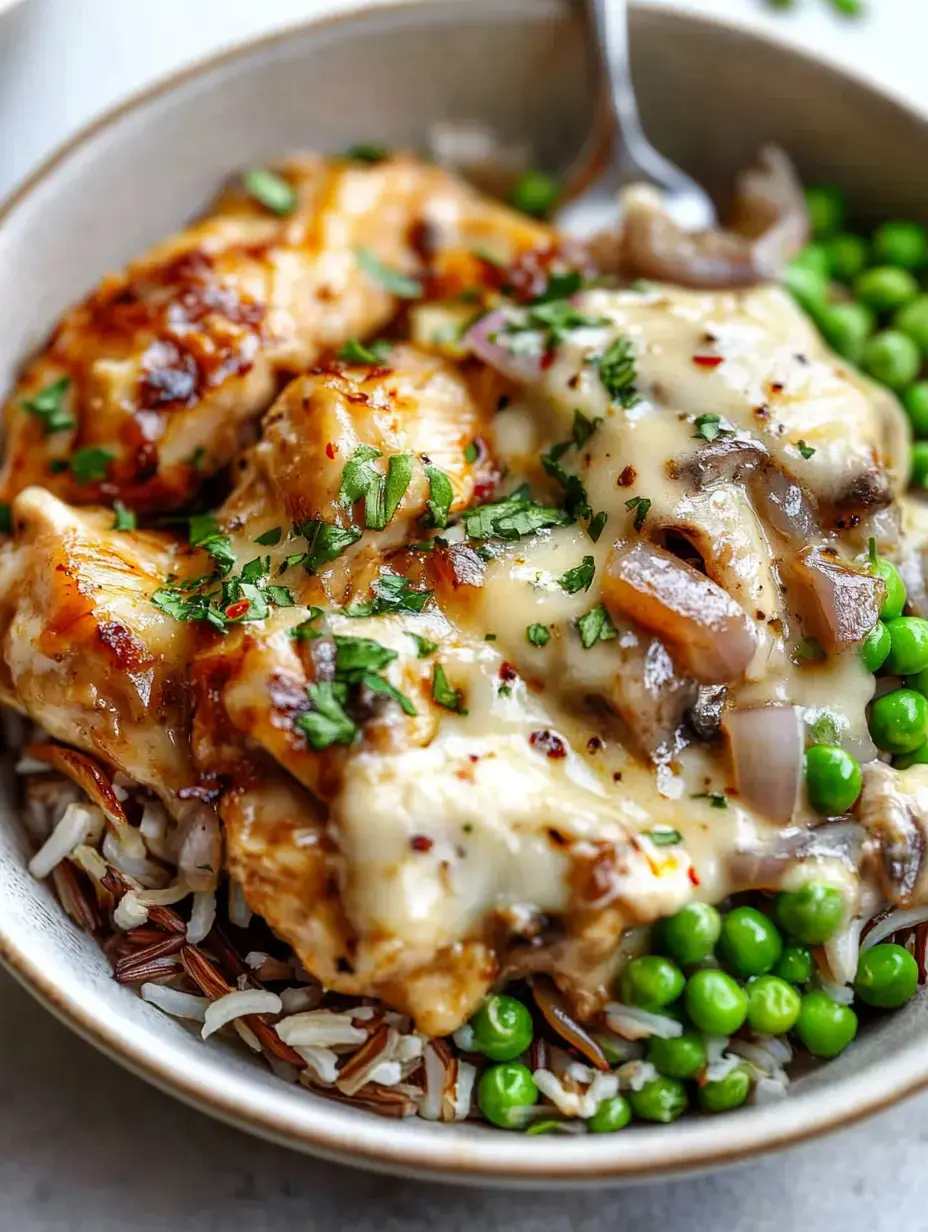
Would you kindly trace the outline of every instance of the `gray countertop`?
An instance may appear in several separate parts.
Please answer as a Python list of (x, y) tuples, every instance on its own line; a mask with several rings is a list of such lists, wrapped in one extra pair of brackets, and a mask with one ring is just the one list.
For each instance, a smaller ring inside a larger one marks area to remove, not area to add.
[(618, 1232), (791, 1232), (826, 1232), (926, 1227), (928, 1094), (864, 1124), (796, 1150), (701, 1179), (620, 1189), (541, 1194), (463, 1189), (380, 1177), (313, 1160), (248, 1137), (184, 1107), (127, 1074), (65, 1030), (5, 975), (0, 973), (0, 1228), (5, 1232), (144, 1232), (183, 1228), (185, 1232), (242, 1229), (257, 1232), (374, 1232)]

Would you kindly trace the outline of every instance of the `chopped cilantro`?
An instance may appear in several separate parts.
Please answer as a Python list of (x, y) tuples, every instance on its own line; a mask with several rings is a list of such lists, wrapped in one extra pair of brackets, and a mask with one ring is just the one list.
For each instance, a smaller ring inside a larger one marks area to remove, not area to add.
[(362, 271), (396, 297), (406, 299), (415, 299), (421, 297), (423, 290), (421, 282), (391, 268), (383, 263), (368, 249), (360, 247), (355, 250), (356, 259)]
[(589, 516), (591, 512), (585, 487), (578, 476), (567, 471), (559, 459), (571, 446), (573, 442), (566, 442), (554, 446), (539, 457), (544, 469), (564, 490), (564, 506), (569, 515), (573, 518)]
[(397, 702), (405, 713), (414, 718), (418, 713), (412, 702), (401, 692), (394, 687), (383, 677), (370, 673), (365, 673), (360, 680), (361, 685), (373, 692), (382, 694)]
[(634, 387), (637, 377), (635, 363), (630, 340), (621, 336), (611, 344), (598, 361), (600, 381), (613, 400), (626, 409), (635, 405), (639, 399)]
[(448, 680), (441, 664), (435, 664), (432, 679), (432, 697), (437, 704), (451, 711), (464, 715), (468, 712), (463, 705), (463, 696), (461, 691), (453, 687)]
[(373, 463), (373, 459), (382, 457), (381, 451), (372, 445), (360, 444), (355, 450), (343, 470), (338, 500), (343, 507), (349, 508), (363, 497), (365, 510), (365, 527), (382, 531), (392, 519), (407, 489), (412, 476), (412, 458), (410, 454), (400, 454), (389, 457), (387, 475), (382, 474)]
[(691, 798), (696, 799), (706, 799), (710, 801), (712, 807), (720, 809), (727, 808), (727, 799), (724, 794), (720, 793), (704, 792), (692, 795)]
[(497, 634), (490, 632), (484, 635), (484, 642), (495, 642), (497, 639)]
[(347, 363), (377, 365), (383, 364), (389, 357), (391, 350), (391, 344), (383, 340), (376, 340), (368, 344), (363, 343), (357, 339), (351, 339), (340, 348), (337, 354), (339, 359)]
[(564, 510), (540, 505), (530, 499), (527, 488), (520, 488), (514, 493), (496, 502), (464, 511), (462, 518), (468, 538), (485, 539), (498, 538), (506, 540), (513, 540), (549, 527), (568, 525), (572, 519)]
[(537, 647), (542, 647), (548, 644), (550, 640), (551, 634), (549, 627), (540, 623), (533, 623), (526, 627), (526, 635), (530, 644)]
[(443, 530), (447, 525), (450, 508), (454, 498), (454, 492), (449, 478), (445, 472), (427, 462), (425, 469), (429, 480), (430, 492), (427, 507), (430, 517), (430, 525)]
[(603, 421), (599, 417), (592, 420), (583, 415), (579, 409), (575, 409), (572, 434), (574, 444), (578, 450), (582, 448), (597, 430)]
[(496, 337), (499, 343), (515, 353), (530, 347), (531, 339), (524, 336), (541, 330), (543, 336), (542, 351), (549, 352), (555, 350), (576, 330), (583, 328), (597, 327), (608, 323), (602, 318), (593, 317), (580, 311), (569, 299), (550, 299), (530, 305), (525, 311), (523, 322), (514, 321), (509, 323), (502, 335)]
[(720, 425), (721, 417), (717, 414), (712, 413), (698, 416), (693, 423), (696, 429), (695, 436), (711, 443), (718, 437), (723, 430)]
[(413, 639), (417, 648), (417, 656), (419, 659), (428, 657), (435, 653), (439, 647), (438, 643), (430, 640), (414, 632), (406, 631), (407, 636)]
[(323, 609), (312, 605), (308, 610), (309, 614), (303, 621), (291, 628), (289, 636), (296, 641), (316, 640), (324, 634), (321, 629), (317, 627), (317, 622), (325, 616)]
[[(220, 575), (228, 574), (235, 563), (235, 554), (232, 548), (230, 538), (222, 533), (217, 519), (212, 514), (201, 514), (190, 517), (188, 534), (190, 542), (193, 546), (200, 547), (209, 553), (215, 563)], [(244, 581), (254, 580), (245, 575), (245, 569), (242, 570)]]
[(362, 532), (356, 527), (343, 528), (317, 520), (312, 520), (303, 524), (300, 533), (307, 539), (308, 550), (303, 556), (295, 558), (294, 563), (298, 560), (310, 574), (315, 574), (321, 566), (334, 560), (360, 539)]
[[(376, 529), (384, 529), (392, 520), (406, 492), (412, 477), (412, 456), (405, 453), (391, 456), (388, 461), (388, 470), (382, 489), (378, 487), (378, 511), (380, 507), (380, 499), (379, 492), (383, 492), (383, 525), (372, 527)], [(368, 526), (373, 524), (368, 520)]]
[(385, 161), (391, 157), (392, 151), (390, 147), (382, 143), (374, 142), (356, 144), (346, 149), (344, 156), (346, 160), (372, 165)]
[(242, 177), (244, 186), (249, 195), (271, 212), (279, 216), (287, 216), (295, 210), (298, 200), (296, 191), (288, 181), (275, 172), (265, 168), (247, 170)]
[(306, 734), (309, 745), (315, 751), (323, 751), (334, 744), (351, 745), (359, 734), (359, 728), (345, 711), (346, 688), (337, 682), (309, 683), (307, 690), (313, 709), (302, 714), (296, 720), (296, 726)]
[(625, 502), (625, 508), (630, 511), (634, 509), (636, 510), (633, 524), (636, 531), (640, 531), (643, 525), (651, 506), (651, 500), (640, 496), (636, 496)]
[(105, 479), (109, 463), (116, 457), (113, 453), (104, 449), (92, 446), (88, 446), (77, 450), (71, 454), (67, 464), (79, 485), (85, 485), (92, 482), (99, 482)]
[(561, 587), (569, 594), (573, 594), (583, 590), (589, 590), (595, 576), (595, 562), (592, 556), (586, 555), (580, 565), (566, 571), (558, 580)]
[(509, 199), (510, 204), (516, 209), (533, 217), (544, 218), (551, 212), (561, 193), (559, 182), (545, 172), (531, 170), (524, 173), (512, 188)]
[(72, 416), (65, 411), (63, 405), (72, 381), (67, 376), (44, 387), (31, 399), (23, 401), (21, 405), (24, 410), (41, 420), (44, 434), (47, 435), (73, 427), (75, 422)]
[(660, 828), (644, 832), (654, 845), (659, 846), (676, 845), (683, 842), (683, 837), (678, 830), (667, 828)]
[(398, 657), (396, 652), (371, 639), (346, 636), (336, 636), (334, 640), (336, 648), (336, 673), (338, 678), (348, 683), (355, 683), (362, 674), (381, 671)]
[(807, 460), (815, 454), (816, 450), (815, 448), (808, 445), (804, 440), (800, 440), (797, 445), (798, 450), (803, 459)]
[(383, 572), (371, 584), (372, 597), (367, 600), (354, 601), (345, 610), (345, 614), (351, 617), (367, 617), (402, 611), (421, 612), (432, 597), (433, 591), (426, 589), (415, 589), (406, 577), (389, 572)]
[(288, 588), (281, 585), (268, 584), (265, 589), (265, 593), (272, 604), (278, 607), (290, 607), (294, 606), (294, 600), (291, 592)]
[(464, 451), (465, 460), (469, 463), (473, 463), (477, 461), (479, 455), (479, 451), (476, 443), (472, 441), (467, 446)]
[(282, 535), (282, 528), (279, 526), (271, 529), (258, 536), (253, 542), (263, 546), (276, 546), (280, 542)]
[(589, 522), (587, 528), (587, 532), (591, 540), (595, 543), (599, 540), (605, 527), (608, 517), (607, 512), (601, 511), (593, 516)]
[(137, 521), (135, 513), (118, 501), (113, 505), (114, 519), (111, 529), (115, 531), (134, 531), (137, 527)]
[(573, 270), (568, 271), (552, 273), (549, 277), (543, 292), (532, 301), (534, 305), (543, 304), (555, 300), (566, 300), (584, 288), (585, 282), (583, 275), (579, 271)]
[(606, 641), (616, 639), (617, 633), (610, 617), (604, 606), (599, 604), (578, 619), (577, 626), (583, 648), (587, 650), (599, 641)]

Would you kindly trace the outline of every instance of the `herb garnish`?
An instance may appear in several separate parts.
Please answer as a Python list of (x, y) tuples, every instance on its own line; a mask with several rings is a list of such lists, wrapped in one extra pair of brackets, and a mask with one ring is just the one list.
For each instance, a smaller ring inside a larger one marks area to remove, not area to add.
[(385, 144), (373, 142), (355, 144), (344, 151), (344, 158), (349, 161), (358, 162), (371, 165), (375, 165), (388, 159), (392, 156), (392, 149)]
[(296, 191), (283, 177), (266, 168), (247, 170), (242, 177), (243, 184), (249, 195), (274, 214), (281, 216), (289, 215), (295, 210), (298, 199)]
[(366, 344), (355, 338), (347, 341), (337, 352), (337, 357), (344, 362), (358, 364), (381, 365), (389, 359), (392, 344), (384, 340), (376, 340)]
[(92, 482), (99, 482), (105, 479), (109, 463), (115, 459), (115, 454), (104, 449), (92, 446), (79, 449), (70, 455), (67, 465), (79, 485), (85, 485)]
[(627, 338), (619, 337), (612, 343), (598, 360), (598, 366), (601, 383), (614, 401), (627, 410), (640, 400), (635, 390), (637, 375), (631, 343)]
[[(202, 548), (210, 554), (220, 575), (228, 574), (235, 563), (235, 556), (229, 536), (222, 533), (217, 519), (211, 514), (193, 515), (189, 520), (189, 530), (188, 535), (191, 545)], [(251, 581), (251, 577), (245, 577), (244, 581)]]
[(591, 540), (595, 543), (599, 540), (607, 522), (608, 516), (607, 512), (601, 511), (593, 516), (589, 522), (587, 528), (587, 532)]
[(317, 627), (317, 622), (325, 616), (323, 609), (312, 605), (308, 610), (309, 614), (304, 620), (290, 629), (289, 636), (296, 641), (315, 640), (323, 636), (323, 630)]
[(493, 539), (514, 540), (547, 528), (570, 524), (571, 518), (564, 510), (537, 504), (530, 498), (528, 486), (524, 485), (510, 495), (495, 502), (464, 511), (461, 516), (468, 537), (472, 539)]
[(428, 524), (439, 529), (447, 527), (450, 508), (454, 498), (453, 488), (447, 474), (430, 463), (425, 463), (425, 470), (429, 481), (430, 493), (427, 503), (427, 507), (429, 515)]
[(71, 382), (69, 377), (62, 378), (44, 387), (32, 398), (21, 403), (22, 408), (42, 421), (44, 434), (48, 435), (74, 426), (75, 421), (62, 407)]
[(335, 744), (350, 745), (358, 735), (359, 728), (345, 711), (344, 704), (347, 699), (347, 686), (338, 682), (320, 682), (307, 685), (307, 694), (314, 708), (302, 714), (295, 720), (295, 725), (304, 732), (313, 751), (322, 751)]
[(729, 430), (723, 429), (721, 425), (721, 417), (717, 414), (709, 413), (698, 416), (694, 421), (695, 437), (700, 438), (710, 443)]
[(569, 299), (541, 299), (523, 310), (522, 319), (508, 322), (504, 331), (490, 338), (515, 354), (532, 353), (537, 350), (532, 336), (540, 331), (542, 335), (541, 353), (549, 353), (556, 350), (574, 330), (602, 326), (609, 323), (603, 318), (593, 317), (580, 311)]
[(649, 511), (652, 503), (650, 499), (640, 496), (636, 496), (625, 502), (625, 507), (628, 511), (635, 509), (636, 511), (633, 524), (636, 531), (640, 531), (643, 525)]
[(604, 605), (599, 604), (577, 620), (577, 627), (583, 648), (588, 649), (598, 642), (612, 640), (617, 637), (617, 632)]
[(279, 526), (268, 530), (255, 538), (254, 542), (262, 546), (276, 546), (280, 542), (282, 535), (282, 528)]
[(712, 807), (720, 809), (728, 807), (726, 795), (720, 793), (704, 792), (694, 794), (689, 798), (696, 799), (706, 799), (710, 801)]
[(815, 448), (808, 445), (804, 440), (800, 440), (797, 444), (797, 448), (803, 459), (807, 460), (815, 454), (816, 450)]
[(137, 527), (137, 521), (135, 513), (120, 502), (116, 501), (113, 508), (114, 516), (114, 521), (110, 529), (116, 531), (134, 531)]
[(586, 555), (581, 564), (566, 571), (558, 580), (561, 587), (569, 594), (573, 594), (583, 590), (589, 590), (595, 576), (595, 562), (592, 556)]
[(412, 475), (412, 458), (410, 454), (393, 455), (389, 458), (387, 474), (383, 475), (371, 461), (382, 456), (381, 451), (373, 446), (362, 444), (356, 448), (343, 470), (338, 500), (343, 507), (349, 508), (363, 497), (365, 510), (365, 527), (382, 531), (391, 521), (409, 485)]
[(421, 282), (385, 265), (369, 250), (360, 246), (354, 251), (359, 266), (366, 274), (394, 296), (406, 299), (415, 299), (421, 297), (423, 290)]
[(298, 527), (298, 533), (307, 540), (308, 549), (306, 553), (288, 558), (288, 567), (298, 563), (302, 564), (308, 573), (315, 574), (321, 566), (334, 560), (361, 538), (362, 531), (356, 527), (343, 528), (318, 520), (310, 520)]
[(0, 505), (0, 533), (4, 534), (8, 534), (12, 533), (12, 513), (10, 505)]
[(661, 828), (644, 832), (655, 846), (661, 846), (676, 845), (682, 843), (683, 837), (680, 832), (674, 829), (665, 829)]
[(441, 664), (435, 664), (432, 679), (432, 697), (437, 704), (453, 712), (463, 715), (468, 713), (463, 704), (463, 696), (462, 691), (455, 688), (449, 682)]
[(548, 644), (550, 640), (551, 634), (549, 627), (540, 623), (533, 623), (526, 627), (526, 635), (530, 644), (537, 647), (542, 647)]
[(387, 571), (375, 578), (371, 584), (372, 598), (365, 600), (354, 600), (345, 610), (345, 614), (350, 617), (367, 617), (402, 611), (421, 613), (434, 593), (427, 589), (415, 589), (406, 577)]
[(429, 657), (438, 650), (439, 644), (416, 633), (407, 630), (406, 635), (414, 640), (417, 648), (417, 657), (421, 659)]
[(479, 455), (479, 451), (476, 443), (472, 441), (466, 447), (464, 451), (465, 460), (469, 463), (473, 463), (477, 461)]

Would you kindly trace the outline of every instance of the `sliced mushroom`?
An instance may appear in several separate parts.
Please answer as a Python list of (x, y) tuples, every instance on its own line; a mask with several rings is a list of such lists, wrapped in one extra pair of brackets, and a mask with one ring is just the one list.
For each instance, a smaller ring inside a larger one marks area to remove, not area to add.
[(859, 571), (846, 564), (830, 549), (809, 545), (801, 551), (791, 564), (789, 569), (806, 634), (816, 638), (828, 655), (840, 653), (860, 643), (875, 626), (885, 594), (885, 587), (881, 579)]
[(701, 683), (720, 684), (742, 680), (755, 652), (754, 632), (744, 612), (723, 589), (689, 565), (663, 550), (643, 541), (616, 547), (611, 554), (603, 578), (603, 600), (612, 617), (625, 617), (660, 636), (683, 671)]
[(906, 773), (893, 769), (879, 761), (874, 761), (863, 768), (864, 779), (859, 808), (860, 823), (875, 842), (876, 871), (884, 898), (896, 906), (908, 906), (921, 876), (924, 863), (928, 817), (928, 785), (916, 776), (924, 768), (916, 767), (916, 775), (907, 781)]

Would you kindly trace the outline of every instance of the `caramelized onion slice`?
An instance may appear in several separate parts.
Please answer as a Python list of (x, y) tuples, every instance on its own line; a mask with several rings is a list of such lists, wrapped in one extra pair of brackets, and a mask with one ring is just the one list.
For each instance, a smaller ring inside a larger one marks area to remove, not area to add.
[(821, 548), (810, 545), (803, 549), (792, 563), (791, 571), (801, 605), (803, 622), (807, 635), (815, 637), (828, 654), (841, 653), (860, 643), (876, 624), (885, 594), (885, 588), (882, 580), (856, 570)]
[(800, 183), (786, 154), (774, 147), (767, 147), (760, 153), (757, 167), (744, 173), (739, 179), (730, 230), (713, 229), (697, 233), (685, 232), (665, 213), (659, 196), (651, 189), (633, 188), (623, 196), (623, 227), (619, 260), (623, 276), (655, 279), (700, 288), (744, 286), (776, 278), (783, 266), (804, 244), (808, 235), (808, 221)]
[(517, 353), (500, 341), (510, 320), (505, 311), (498, 309), (479, 319), (468, 331), (464, 340), (475, 356), (510, 380), (525, 384), (536, 382), (541, 378), (543, 354), (540, 348), (537, 354)]
[(744, 612), (722, 588), (688, 564), (647, 542), (618, 545), (610, 555), (603, 581), (603, 599), (612, 618), (626, 617), (660, 636), (686, 674), (705, 684), (724, 684), (742, 679), (755, 651), (754, 633)]
[(731, 711), (723, 718), (723, 726), (729, 738), (737, 788), (745, 804), (773, 821), (784, 823), (790, 820), (796, 807), (803, 776), (804, 737), (800, 710), (793, 706), (770, 706)]
[(130, 825), (120, 802), (115, 793), (109, 771), (98, 761), (85, 753), (54, 743), (32, 744), (27, 750), (28, 755), (49, 764), (71, 779), (103, 813), (110, 829), (119, 840), (126, 854), (136, 858), (142, 858), (147, 854), (144, 842), (139, 832)]

